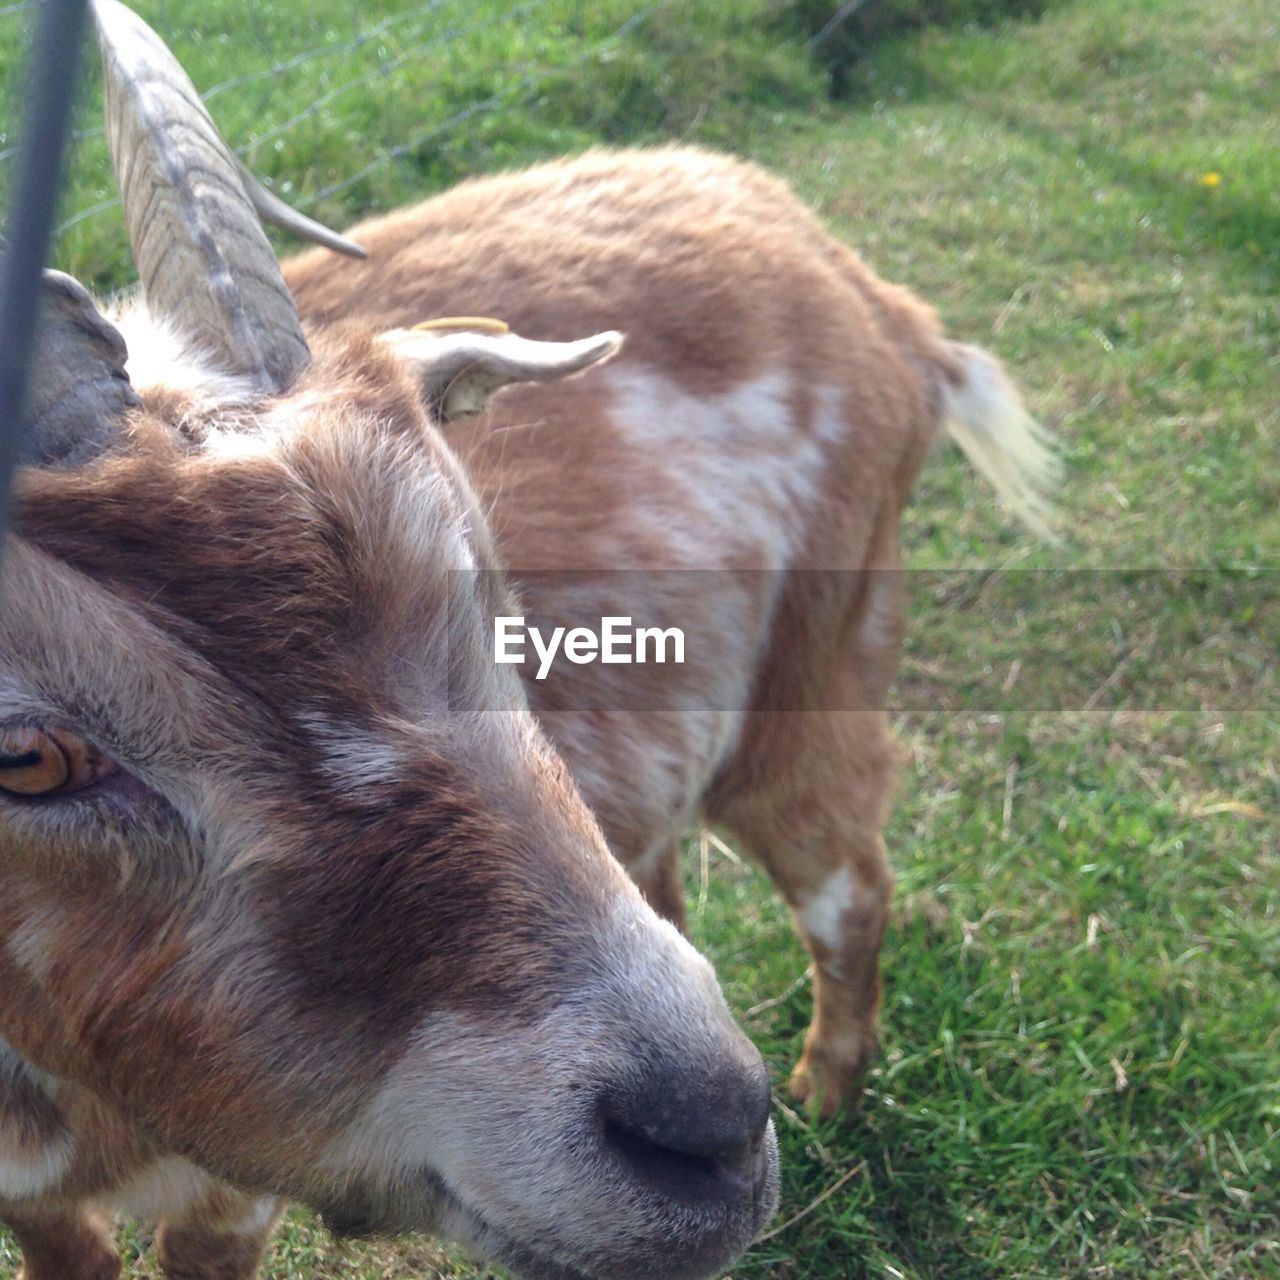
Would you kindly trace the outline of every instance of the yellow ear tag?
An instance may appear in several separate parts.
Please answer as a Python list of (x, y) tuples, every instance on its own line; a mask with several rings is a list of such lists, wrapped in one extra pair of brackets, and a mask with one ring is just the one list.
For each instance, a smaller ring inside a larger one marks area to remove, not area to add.
[(501, 334), (510, 332), (508, 324), (498, 319), (478, 316), (455, 316), (431, 319), (412, 325), (412, 331), (426, 331), (459, 329)]

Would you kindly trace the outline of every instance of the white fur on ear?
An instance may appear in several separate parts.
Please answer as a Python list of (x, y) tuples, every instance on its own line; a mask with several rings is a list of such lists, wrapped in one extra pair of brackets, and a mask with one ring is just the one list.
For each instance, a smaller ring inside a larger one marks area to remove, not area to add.
[(391, 330), (380, 338), (409, 363), (421, 385), (424, 401), (443, 421), (484, 410), (489, 394), (507, 384), (519, 382), (548, 382), (575, 374), (612, 357), (621, 347), (624, 335), (610, 331), (572, 342), (535, 341), (507, 332), (445, 332), (429, 329)]

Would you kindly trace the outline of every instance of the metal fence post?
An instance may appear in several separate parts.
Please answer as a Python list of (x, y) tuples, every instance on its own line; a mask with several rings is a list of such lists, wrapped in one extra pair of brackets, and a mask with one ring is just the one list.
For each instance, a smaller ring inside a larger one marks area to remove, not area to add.
[(53, 222), (88, 0), (46, 0), (40, 5), (37, 28), (28, 65), (28, 94), (7, 227), (8, 245), (0, 281), (0, 535), (6, 526), (12, 475), (24, 445), (23, 416), (38, 315), (42, 272)]

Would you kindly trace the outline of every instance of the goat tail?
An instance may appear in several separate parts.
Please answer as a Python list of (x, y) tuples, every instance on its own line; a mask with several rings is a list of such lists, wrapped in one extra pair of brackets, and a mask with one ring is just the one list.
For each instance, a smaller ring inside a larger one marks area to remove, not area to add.
[(1056, 542), (1053, 495), (1060, 478), (1061, 465), (1050, 434), (1032, 418), (998, 360), (982, 349), (951, 341), (948, 345), (949, 363), (958, 375), (958, 380), (944, 379), (943, 421), (946, 431), (1014, 513), (1042, 538)]

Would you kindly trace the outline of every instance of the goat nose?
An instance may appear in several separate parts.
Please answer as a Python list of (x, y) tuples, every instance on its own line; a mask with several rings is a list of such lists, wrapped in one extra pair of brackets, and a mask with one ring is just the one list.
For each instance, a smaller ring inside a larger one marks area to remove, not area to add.
[(667, 1197), (693, 1203), (760, 1198), (767, 1178), (766, 1134), (770, 1103), (768, 1076), (760, 1056), (752, 1050), (751, 1058), (710, 1072), (668, 1067), (653, 1067), (603, 1096), (600, 1109), (605, 1146), (632, 1176)]

